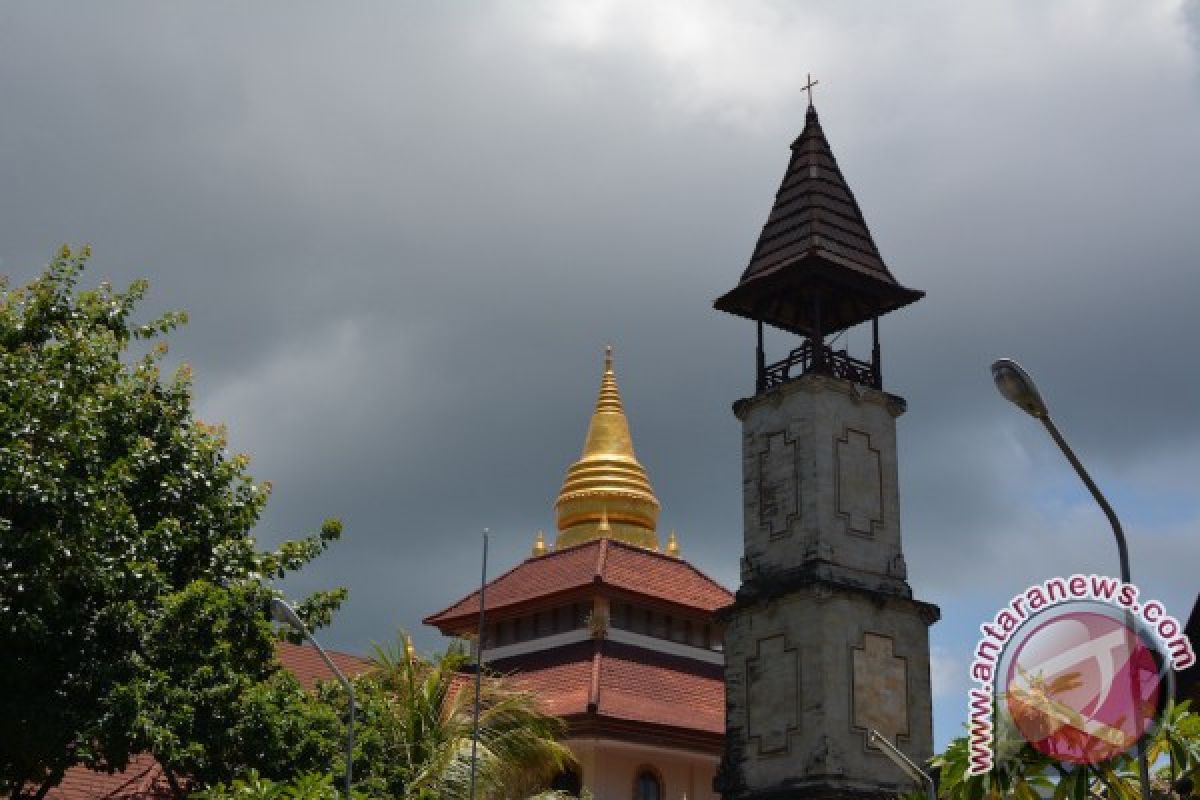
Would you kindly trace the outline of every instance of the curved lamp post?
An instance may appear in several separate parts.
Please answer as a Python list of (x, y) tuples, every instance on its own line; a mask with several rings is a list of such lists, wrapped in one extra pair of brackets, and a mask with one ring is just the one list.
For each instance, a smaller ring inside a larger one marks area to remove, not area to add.
[[(1112, 528), (1117, 545), (1120, 564), (1121, 580), (1128, 585), (1131, 581), (1127, 544), (1121, 524), (1114, 511), (1072, 450), (1052, 420), (1048, 408), (1031, 376), (1015, 360), (1002, 358), (995, 361), (991, 367), (992, 376), (998, 390), (1005, 398), (1041, 422), (1087, 488), (1106, 516)], [(1150, 800), (1150, 789), (1148, 765), (1140, 740), (1136, 745), (1142, 800)], [(1131, 700), (1135, 708), (1140, 697), (1136, 677), (1131, 668), (1132, 692)], [(1131, 659), (1134, 651), (1130, 645), (1129, 654)]]
[(928, 800), (937, 800), (936, 786), (932, 777), (918, 766), (884, 736), (874, 729), (869, 728), (869, 743), (880, 749), (892, 762), (915, 782), (925, 788)]
[(349, 710), (347, 725), (345, 783), (346, 800), (351, 800), (352, 766), (354, 735), (354, 726), (356, 709), (354, 692), (351, 683), (313, 636), (291, 606), (281, 599), (276, 597), (271, 600), (271, 615), (273, 619), (290, 627), (304, 636), (315, 648), (325, 663), (335, 675), (347, 693)]

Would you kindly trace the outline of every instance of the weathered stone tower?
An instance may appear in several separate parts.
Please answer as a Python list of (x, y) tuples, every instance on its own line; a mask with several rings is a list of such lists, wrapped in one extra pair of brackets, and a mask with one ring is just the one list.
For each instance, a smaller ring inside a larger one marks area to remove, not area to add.
[[(756, 394), (733, 405), (743, 428), (744, 546), (740, 588), (725, 621), (727, 749), (715, 785), (726, 800), (802, 798), (880, 798), (913, 788), (906, 777), (867, 738), (874, 728), (918, 762), (931, 756), (932, 732), (928, 629), (939, 617), (938, 607), (915, 600), (908, 584), (900, 534), (895, 423), (906, 403), (882, 389), (878, 317), (919, 300), (924, 293), (898, 285), (879, 255), (860, 210), (834, 158), (811, 104), (803, 131), (793, 144), (790, 163), (750, 262), (737, 287), (717, 300), (715, 308), (757, 321)], [(828, 336), (869, 321), (874, 345), (869, 360), (859, 360), (827, 343)], [(804, 340), (780, 362), (767, 364), (763, 349), (763, 324), (802, 336)]]

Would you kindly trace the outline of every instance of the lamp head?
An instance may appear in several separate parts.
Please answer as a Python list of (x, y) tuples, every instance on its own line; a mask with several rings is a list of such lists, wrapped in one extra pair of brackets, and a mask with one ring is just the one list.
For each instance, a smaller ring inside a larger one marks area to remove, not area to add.
[(305, 626), (291, 606), (280, 598), (276, 597), (271, 600), (271, 615), (274, 620), (289, 626), (299, 633), (305, 633)]
[(991, 370), (996, 387), (1004, 397), (1037, 419), (1046, 419), (1049, 415), (1048, 409), (1032, 378), (1015, 360), (1003, 358), (992, 363)]

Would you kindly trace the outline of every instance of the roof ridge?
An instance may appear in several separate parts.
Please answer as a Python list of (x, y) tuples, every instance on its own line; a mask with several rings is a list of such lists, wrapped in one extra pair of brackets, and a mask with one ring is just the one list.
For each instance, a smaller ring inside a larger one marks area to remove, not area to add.
[[(78, 765), (90, 772), (100, 775), (108, 775), (124, 778), (102, 797), (125, 796), (118, 794), (132, 788), (142, 794), (146, 793), (158, 779), (146, 780), (156, 769), (163, 770), (162, 766), (155, 756), (151, 753), (145, 751), (132, 755), (129, 763), (124, 771), (112, 773), (87, 765)], [(148, 762), (139, 769), (134, 764), (134, 760), (140, 755), (148, 756)], [(135, 768), (132, 774), (127, 774), (131, 767)]]
[(683, 565), (710, 583), (733, 597), (733, 592), (685, 559), (671, 556), (657, 551), (653, 551), (615, 540), (613, 544), (633, 552), (643, 553), (655, 556), (667, 563)]
[[(613, 540), (606, 538), (602, 538), (598, 540), (600, 543), (595, 572), (595, 579), (604, 582), (604, 575), (607, 564), (607, 558), (609, 545)], [(632, 544), (628, 546), (634, 547)]]
[[(536, 561), (540, 563), (549, 562), (557, 556), (573, 552), (577, 552), (583, 548), (594, 545), (594, 540), (582, 544), (560, 549), (556, 548), (540, 556), (529, 556), (504, 572), (487, 582), (488, 586), (506, 578), (531, 562)], [(430, 621), (449, 612), (464, 602), (478, 596), (480, 590), (476, 589), (470, 593), (438, 611), (427, 615), (422, 621), (423, 624), (434, 624)]]
[(138, 790), (142, 794), (148, 794), (157, 783), (161, 780), (165, 780), (167, 776), (166, 769), (157, 758), (152, 756), (152, 761), (140, 775)]

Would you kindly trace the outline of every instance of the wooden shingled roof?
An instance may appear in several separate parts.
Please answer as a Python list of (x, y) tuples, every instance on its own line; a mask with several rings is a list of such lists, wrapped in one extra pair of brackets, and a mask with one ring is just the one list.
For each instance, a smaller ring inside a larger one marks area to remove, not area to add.
[[(738, 286), (717, 300), (715, 308), (810, 336), (819, 324), (820, 333), (830, 334), (916, 301), (925, 293), (901, 286), (892, 275), (878, 251), (861, 210), (834, 157), (813, 107), (809, 106), (803, 131), (791, 146), (792, 155), (773, 206)], [(819, 321), (813, 318), (811, 298), (818, 292), (823, 298)]]

